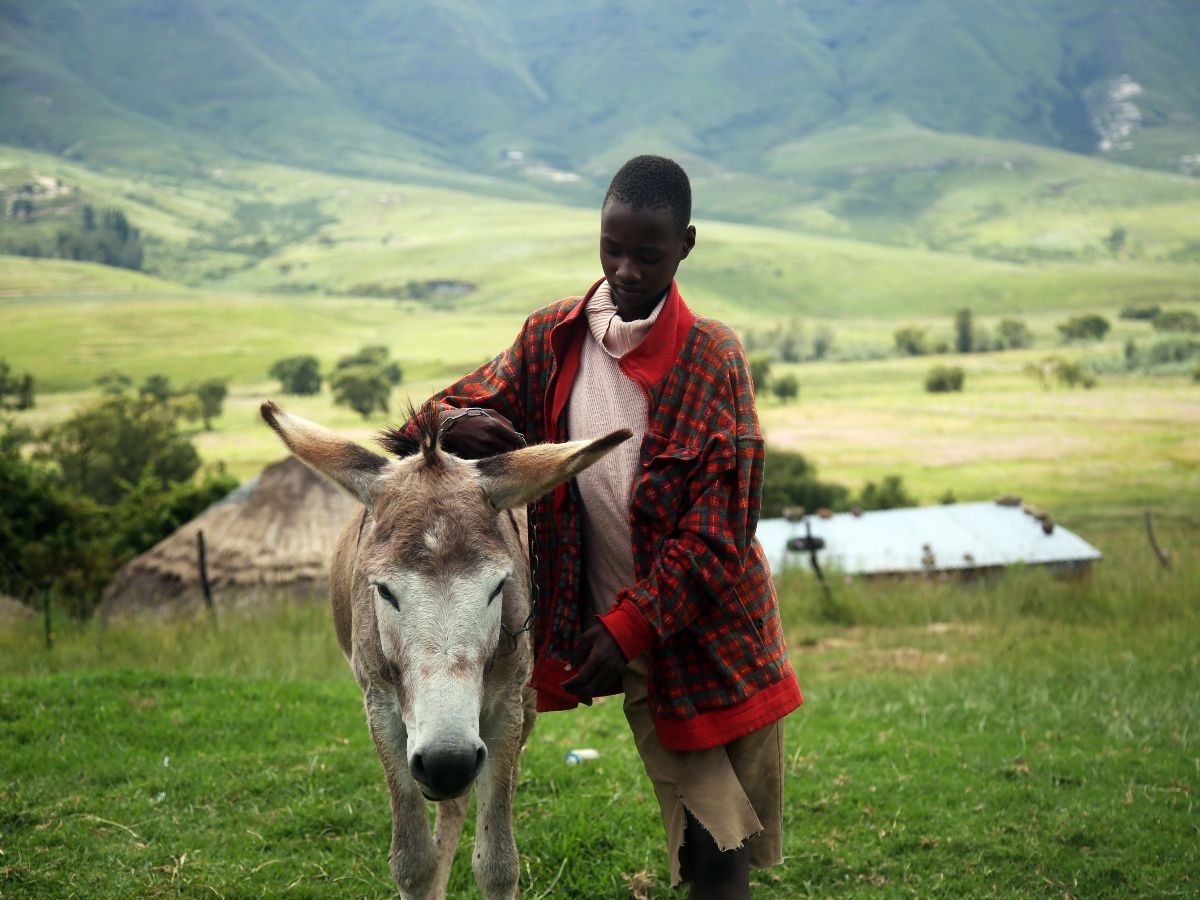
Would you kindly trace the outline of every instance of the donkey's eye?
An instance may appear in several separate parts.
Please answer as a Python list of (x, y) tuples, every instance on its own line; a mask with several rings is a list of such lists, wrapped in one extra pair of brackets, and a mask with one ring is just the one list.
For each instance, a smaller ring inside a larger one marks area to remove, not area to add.
[(381, 598), (394, 608), (398, 610), (398, 602), (396, 598), (384, 584), (376, 582), (374, 585)]
[(489, 598), (489, 604), (500, 596), (507, 579), (506, 577), (496, 586)]

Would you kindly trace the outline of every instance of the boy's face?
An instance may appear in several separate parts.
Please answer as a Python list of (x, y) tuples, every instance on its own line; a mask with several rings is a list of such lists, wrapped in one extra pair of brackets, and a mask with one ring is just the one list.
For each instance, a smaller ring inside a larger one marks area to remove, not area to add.
[(611, 200), (602, 209), (600, 236), (600, 259), (605, 277), (611, 287), (614, 301), (622, 318), (626, 320), (642, 319), (649, 315), (658, 299), (670, 286), (680, 263), (694, 247), (696, 234), (694, 225), (681, 229), (668, 209), (636, 209), (622, 202)]

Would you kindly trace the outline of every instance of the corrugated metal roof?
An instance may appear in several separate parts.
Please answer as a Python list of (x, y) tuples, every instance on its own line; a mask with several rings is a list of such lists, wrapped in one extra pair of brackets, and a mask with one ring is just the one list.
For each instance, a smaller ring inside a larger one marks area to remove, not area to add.
[[(1019, 507), (986, 502), (865, 512), (857, 516), (848, 512), (825, 519), (809, 516), (813, 536), (825, 540), (825, 547), (817, 552), (822, 566), (850, 574), (873, 574), (957, 570), (1024, 564), (1035, 565), (1081, 563), (1103, 558), (1098, 550), (1073, 532), (1056, 524), (1050, 534), (1045, 534), (1041, 522)], [(763, 519), (756, 533), (776, 573), (785, 565), (809, 565), (807, 552), (787, 552), (788, 540), (806, 535), (805, 522), (790, 522), (785, 519)]]

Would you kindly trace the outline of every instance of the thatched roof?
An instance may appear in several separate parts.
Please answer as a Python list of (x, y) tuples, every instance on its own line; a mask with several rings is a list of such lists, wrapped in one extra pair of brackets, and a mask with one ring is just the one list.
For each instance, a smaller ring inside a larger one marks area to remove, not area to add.
[(0, 594), (0, 623), (31, 619), (37, 614), (33, 608), (13, 598)]
[(198, 612), (204, 608), (198, 561), (197, 532), (204, 532), (208, 575), (217, 608), (249, 605), (268, 595), (325, 594), (328, 586), (329, 560), (338, 534), (360, 505), (311, 471), (293, 456), (274, 464), (146, 552), (134, 558), (119, 571), (106, 590), (98, 612), (102, 618), (149, 612), (166, 615)]

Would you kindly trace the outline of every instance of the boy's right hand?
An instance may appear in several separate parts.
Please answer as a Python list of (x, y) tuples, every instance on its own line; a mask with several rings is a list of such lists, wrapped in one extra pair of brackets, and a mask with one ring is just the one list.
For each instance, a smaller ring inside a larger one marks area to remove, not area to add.
[(516, 431), (509, 419), (494, 411), (480, 408), (468, 408), (459, 410), (452, 410), (443, 414), (440, 432), (440, 441), (442, 448), (464, 459), (482, 459), (526, 446), (525, 437)]

